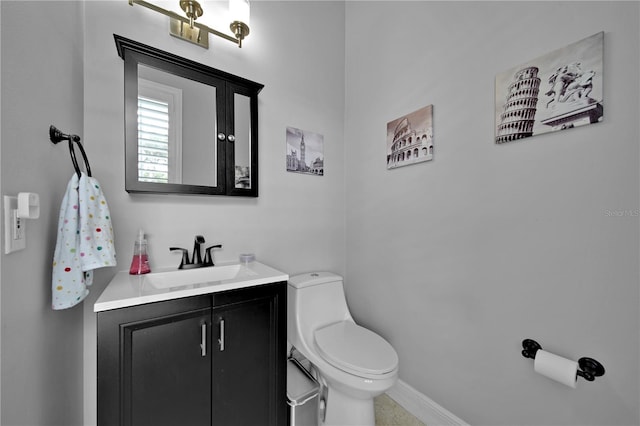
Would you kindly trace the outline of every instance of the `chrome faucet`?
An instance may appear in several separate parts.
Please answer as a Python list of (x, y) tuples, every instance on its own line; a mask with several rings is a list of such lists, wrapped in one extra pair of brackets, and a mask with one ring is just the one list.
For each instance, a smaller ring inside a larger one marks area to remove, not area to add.
[(201, 248), (205, 241), (204, 237), (200, 235), (196, 235), (194, 239), (194, 246), (191, 260), (189, 259), (188, 250), (180, 247), (170, 247), (170, 251), (181, 251), (182, 255), (181, 262), (178, 269), (188, 269), (211, 266), (214, 266), (213, 257), (211, 251), (215, 248), (222, 248), (222, 245), (218, 244), (205, 248), (205, 256), (203, 261)]

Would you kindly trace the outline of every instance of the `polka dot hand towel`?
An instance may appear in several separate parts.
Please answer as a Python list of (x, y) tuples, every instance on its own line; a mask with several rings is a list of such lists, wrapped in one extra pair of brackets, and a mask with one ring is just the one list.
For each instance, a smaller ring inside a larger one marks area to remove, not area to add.
[(68, 185), (61, 205), (58, 232), (53, 262), (52, 285), (52, 307), (56, 310), (70, 308), (84, 300), (89, 292), (88, 288), (93, 282), (93, 269), (116, 265), (116, 261), (110, 213), (103, 193), (97, 180), (82, 173), (80, 178), (74, 173)]

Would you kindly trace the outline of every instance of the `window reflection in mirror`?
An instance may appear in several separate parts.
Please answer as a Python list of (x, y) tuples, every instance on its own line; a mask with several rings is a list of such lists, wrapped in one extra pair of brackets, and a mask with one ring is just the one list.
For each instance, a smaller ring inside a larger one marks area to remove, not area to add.
[(138, 63), (138, 180), (142, 182), (176, 183), (211, 186), (217, 186), (216, 171), (217, 134), (216, 111), (216, 88), (193, 80), (188, 79)]
[(139, 78), (138, 83), (138, 107), (137, 111), (138, 135), (138, 180), (142, 182), (165, 183), (182, 183), (182, 89)]

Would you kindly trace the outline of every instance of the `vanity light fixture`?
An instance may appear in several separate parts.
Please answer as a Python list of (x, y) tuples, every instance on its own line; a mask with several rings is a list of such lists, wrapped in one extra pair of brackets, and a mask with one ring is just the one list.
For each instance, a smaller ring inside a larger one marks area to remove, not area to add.
[(195, 0), (179, 0), (179, 4), (186, 17), (174, 12), (160, 7), (150, 2), (143, 0), (128, 0), (130, 5), (138, 4), (154, 11), (162, 14), (170, 18), (170, 34), (174, 36), (193, 43), (207, 49), (209, 45), (208, 38), (209, 33), (215, 35), (237, 44), (241, 49), (242, 45), (242, 41), (250, 32), (249, 28), (250, 6), (248, 0), (229, 0), (229, 10), (231, 17), (230, 29), (233, 33), (233, 37), (210, 27), (195, 21), (203, 14), (203, 10), (200, 4)]

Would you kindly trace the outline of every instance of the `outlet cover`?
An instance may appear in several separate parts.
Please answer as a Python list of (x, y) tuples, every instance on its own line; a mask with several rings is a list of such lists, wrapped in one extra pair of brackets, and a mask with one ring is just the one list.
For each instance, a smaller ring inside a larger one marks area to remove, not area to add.
[(26, 248), (25, 219), (18, 218), (17, 212), (18, 206), (18, 201), (16, 196), (4, 196), (4, 232), (5, 246), (4, 253), (7, 254)]

